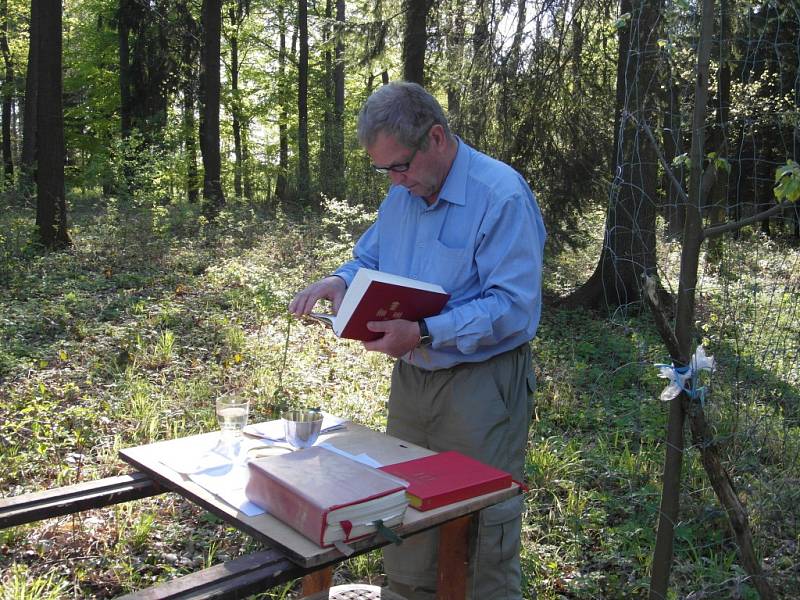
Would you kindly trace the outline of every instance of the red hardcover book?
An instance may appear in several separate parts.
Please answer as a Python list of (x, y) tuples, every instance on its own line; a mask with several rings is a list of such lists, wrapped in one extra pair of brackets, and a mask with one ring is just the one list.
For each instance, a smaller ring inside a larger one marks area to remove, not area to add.
[(425, 511), (456, 502), (507, 488), (512, 484), (511, 474), (485, 464), (455, 451), (448, 451), (404, 462), (381, 467), (382, 470), (409, 482), (409, 486), (406, 492), (411, 506), (420, 511)]
[(441, 286), (375, 270), (360, 268), (354, 277), (343, 299), (337, 315), (311, 313), (312, 317), (331, 326), (337, 336), (356, 340), (369, 341), (380, 338), (383, 334), (369, 331), (366, 326), (366, 322), (399, 319), (415, 321), (425, 317), (436, 315), (443, 309), (450, 297)]
[(312, 447), (285, 454), (249, 461), (250, 476), (245, 491), (248, 499), (324, 548), (338, 541), (348, 542), (376, 533), (376, 520), (381, 520), (386, 527), (392, 527), (402, 522), (408, 502), (405, 493), (406, 482), (379, 470), (320, 447)]

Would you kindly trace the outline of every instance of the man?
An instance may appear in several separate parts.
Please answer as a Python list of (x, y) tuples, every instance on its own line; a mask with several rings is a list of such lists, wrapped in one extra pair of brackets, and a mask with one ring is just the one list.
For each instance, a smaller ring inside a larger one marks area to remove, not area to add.
[[(417, 83), (397, 82), (379, 88), (366, 102), (359, 113), (358, 137), (377, 170), (388, 175), (392, 183), (376, 220), (355, 245), (354, 260), (297, 294), (288, 308), (296, 315), (308, 314), (320, 298), (330, 299), (336, 312), (358, 268), (366, 267), (439, 284), (452, 296), (441, 314), (415, 322), (401, 319), (370, 323), (370, 330), (384, 333), (380, 339), (364, 343), (364, 348), (399, 358), (392, 373), (387, 433), (436, 451), (456, 450), (511, 473), (522, 481), (534, 386), (529, 341), (534, 337), (541, 312), (541, 270), (545, 231), (536, 201), (526, 182), (512, 168), (473, 149), (452, 134), (439, 103)], [(482, 511), (471, 557), (469, 592), (474, 600), (521, 598), (519, 552), (523, 498), (519, 496)], [(435, 597), (438, 531), (412, 537), (383, 551), (390, 588), (411, 599)]]

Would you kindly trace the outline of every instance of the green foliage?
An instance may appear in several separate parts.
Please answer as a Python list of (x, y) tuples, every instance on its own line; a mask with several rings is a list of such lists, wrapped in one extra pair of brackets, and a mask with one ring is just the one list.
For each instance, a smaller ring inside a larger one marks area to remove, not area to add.
[(32, 576), (28, 568), (20, 564), (14, 564), (0, 579), (0, 599), (5, 600), (58, 600), (66, 594), (69, 587), (69, 582), (61, 580), (55, 573), (40, 577)]
[(774, 192), (776, 199), (780, 202), (784, 201), (795, 202), (800, 198), (800, 165), (796, 162), (792, 160), (787, 160), (787, 164), (777, 169), (775, 176), (775, 185)]
[[(250, 396), (254, 421), (273, 417), (281, 406), (320, 407), (380, 430), (385, 427), (385, 410), (392, 360), (363, 350), (360, 344), (334, 338), (326, 329), (287, 316), (286, 305), (296, 290), (348, 257), (349, 245), (368, 219), (367, 210), (331, 202), (339, 220), (299, 223), (233, 202), (215, 223), (202, 223), (194, 207), (167, 205), (162, 213), (120, 201), (75, 198), (75, 247), (69, 252), (43, 255), (25, 245), (32, 215), (14, 211), (0, 216), (20, 233), (6, 238), (7, 292), (0, 297), (0, 335), (5, 363), (0, 398), (0, 487), (14, 494), (116, 474), (127, 468), (116, 457), (119, 448), (216, 429), (212, 398), (231, 389)], [(539, 386), (526, 463), (528, 484), (522, 551), (527, 598), (642, 598), (646, 591), (659, 502), (666, 405), (656, 400), (663, 386), (652, 364), (667, 357), (646, 315), (606, 320), (592, 313), (546, 306), (534, 348)], [(799, 251), (761, 238), (726, 244), (719, 269), (705, 272), (698, 304), (698, 334), (720, 363), (705, 404), (724, 458), (749, 509), (754, 532), (778, 589), (789, 589), (797, 567), (791, 548), (800, 474), (800, 402), (798, 395), (796, 293)], [(259, 545), (174, 495), (89, 512), (43, 547), (35, 544), (51, 526), (48, 522), (2, 532), (4, 583), (32, 545), (40, 559), (27, 562), (26, 585), (57, 588), (66, 576), (79, 596), (111, 597), (255, 550)], [(725, 517), (719, 509), (694, 449), (684, 455), (684, 489), (673, 580), (676, 598), (700, 589), (710, 597), (724, 598), (734, 586), (743, 598), (751, 593), (738, 562)], [(548, 296), (584, 279), (601, 232), (602, 213), (586, 220), (587, 245), (575, 254), (548, 254), (545, 277)], [(379, 552), (345, 562), (336, 570), (337, 581), (383, 581)], [(291, 597), (296, 582), (263, 594), (271, 599)], [(89, 560), (73, 560), (89, 547), (98, 549)]]

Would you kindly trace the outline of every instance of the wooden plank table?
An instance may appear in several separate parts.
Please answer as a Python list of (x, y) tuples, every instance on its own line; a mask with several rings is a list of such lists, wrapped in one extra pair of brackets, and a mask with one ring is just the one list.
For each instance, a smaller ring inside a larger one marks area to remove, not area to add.
[[(191, 480), (162, 463), (161, 459), (196, 439), (199, 447), (207, 447), (211, 439), (219, 436), (218, 431), (182, 439), (164, 441), (121, 450), (119, 456), (166, 488), (187, 498), (234, 526), (282, 552), (289, 560), (306, 569), (318, 569), (322, 572), (306, 578), (304, 593), (312, 592), (326, 587), (331, 566), (348, 558), (336, 548), (322, 548), (268, 513), (249, 517)], [(519, 485), (513, 483), (509, 488), (421, 513), (409, 507), (402, 524), (394, 529), (402, 538), (438, 526), (442, 526), (439, 568), (439, 598), (463, 598), (466, 576), (469, 521), (474, 514), (483, 509), (520, 493)], [(317, 443), (327, 443), (353, 455), (365, 453), (382, 464), (393, 464), (434, 453), (429, 450), (388, 435), (382, 434), (348, 421), (344, 429), (321, 435)], [(388, 544), (386, 540), (376, 535), (347, 544), (358, 554)]]

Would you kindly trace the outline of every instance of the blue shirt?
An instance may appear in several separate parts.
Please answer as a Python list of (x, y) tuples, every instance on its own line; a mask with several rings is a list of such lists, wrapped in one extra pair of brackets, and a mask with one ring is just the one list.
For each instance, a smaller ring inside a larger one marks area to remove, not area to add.
[(435, 370), (466, 362), (480, 362), (518, 346), (534, 338), (541, 314), (541, 281), (543, 248), (546, 235), (540, 212), (534, 196), (524, 179), (509, 166), (475, 150), (459, 140), (457, 155), (435, 203), (430, 205), (400, 185), (392, 185), (379, 209), (377, 220), (360, 238), (353, 251), (354, 259), (335, 272), (349, 284), (360, 266), (439, 284), (452, 296), (441, 314), (425, 319), (433, 340), (432, 346), (411, 351), (402, 359), (424, 369)]

